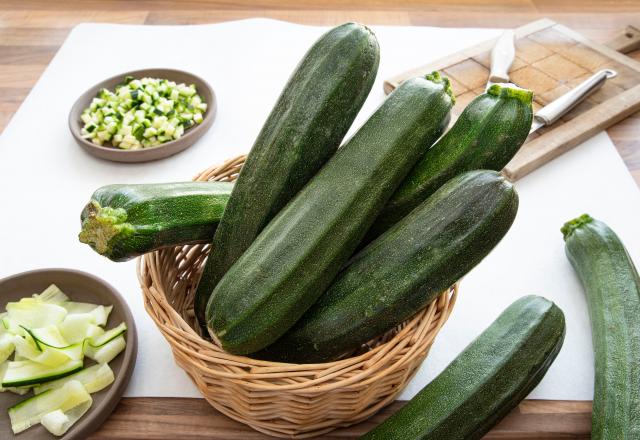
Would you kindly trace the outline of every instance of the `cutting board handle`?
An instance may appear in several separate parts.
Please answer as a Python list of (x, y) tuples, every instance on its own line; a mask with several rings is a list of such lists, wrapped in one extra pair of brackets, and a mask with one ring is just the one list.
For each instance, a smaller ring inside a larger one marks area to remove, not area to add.
[(605, 45), (615, 50), (624, 54), (627, 54), (636, 50), (640, 49), (640, 29), (630, 25), (625, 28), (625, 30), (621, 32), (614, 38)]

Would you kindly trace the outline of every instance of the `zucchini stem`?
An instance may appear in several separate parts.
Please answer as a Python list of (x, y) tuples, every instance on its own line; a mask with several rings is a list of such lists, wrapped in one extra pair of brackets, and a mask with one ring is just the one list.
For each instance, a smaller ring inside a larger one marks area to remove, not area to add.
[(563, 237), (565, 241), (570, 237), (575, 230), (593, 221), (593, 218), (587, 214), (584, 214), (580, 216), (567, 222), (562, 226), (561, 231), (563, 233)]
[(451, 84), (449, 78), (440, 74), (438, 71), (433, 71), (432, 73), (425, 75), (424, 78), (434, 83), (443, 85), (444, 90), (447, 95), (451, 98), (452, 104), (455, 104), (455, 96), (451, 88)]
[(498, 84), (492, 84), (487, 91), (488, 94), (498, 97), (505, 97), (518, 99), (523, 103), (531, 105), (533, 100), (533, 92), (530, 90), (522, 88), (510, 86), (505, 86)]
[(127, 218), (127, 214), (125, 210), (121, 208), (103, 207), (95, 200), (91, 200), (86, 206), (83, 213), (82, 229), (78, 237), (81, 242), (89, 245), (101, 255), (111, 252), (112, 246), (109, 242), (116, 236), (122, 234), (128, 235), (134, 232), (134, 228), (130, 223), (126, 223)]

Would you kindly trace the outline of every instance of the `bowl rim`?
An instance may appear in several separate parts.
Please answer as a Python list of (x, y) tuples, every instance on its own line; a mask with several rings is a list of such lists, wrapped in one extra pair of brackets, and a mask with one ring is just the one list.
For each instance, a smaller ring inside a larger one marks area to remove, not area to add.
[(105, 390), (107, 394), (97, 405), (93, 405), (90, 409), (91, 414), (87, 414), (88, 417), (81, 418), (61, 439), (66, 440), (82, 439), (87, 437), (98, 429), (111, 415), (122, 398), (132, 376), (137, 359), (138, 347), (138, 336), (135, 321), (130, 308), (122, 294), (109, 283), (100, 277), (87, 272), (75, 269), (56, 267), (42, 268), (29, 270), (13, 274), (0, 278), (0, 285), (12, 280), (22, 278), (28, 278), (34, 275), (50, 273), (60, 273), (87, 279), (97, 284), (104, 286), (109, 293), (115, 298), (116, 306), (120, 307), (127, 326), (127, 343), (123, 353), (122, 366), (113, 383)]
[[(177, 147), (176, 153), (187, 148), (197, 141), (211, 126), (217, 110), (217, 98), (214, 90), (208, 82), (200, 76), (184, 70), (171, 68), (157, 67), (152, 67), (123, 72), (100, 81), (88, 88), (76, 98), (68, 114), (68, 127), (74, 139), (86, 149), (110, 155), (129, 157), (151, 151), (162, 149), (166, 150), (176, 146), (180, 142), (189, 144), (183, 148)], [(74, 117), (75, 113), (80, 115), (86, 106), (84, 101), (93, 97), (105, 84), (116, 80), (123, 79), (127, 76), (140, 77), (140, 75), (148, 76), (147, 72), (166, 72), (167, 76), (161, 79), (171, 80), (170, 75), (184, 75), (193, 78), (204, 85), (211, 97), (207, 110), (204, 114), (203, 122), (187, 129), (182, 137), (156, 146), (131, 150), (102, 146), (92, 143), (81, 136), (82, 122)], [(187, 143), (190, 138), (194, 138), (192, 143)], [(103, 154), (99, 157), (104, 158)]]

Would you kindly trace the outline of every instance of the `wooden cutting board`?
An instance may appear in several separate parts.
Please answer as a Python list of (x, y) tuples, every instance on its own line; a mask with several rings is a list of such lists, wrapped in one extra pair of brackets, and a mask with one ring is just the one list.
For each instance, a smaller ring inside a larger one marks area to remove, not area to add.
[[(503, 171), (508, 178), (516, 180), (640, 109), (640, 63), (606, 46), (592, 42), (578, 33), (549, 19), (542, 19), (516, 29), (516, 57), (510, 71), (511, 80), (517, 85), (534, 91), (534, 112), (560, 96), (599, 70), (606, 68), (615, 70), (618, 74), (552, 126), (542, 128), (530, 135), (525, 144)], [(483, 92), (488, 79), (490, 68), (490, 53), (495, 43), (493, 39), (386, 80), (383, 87), (388, 94), (404, 80), (438, 70), (449, 77), (457, 101), (453, 111), (455, 118), (471, 100)]]

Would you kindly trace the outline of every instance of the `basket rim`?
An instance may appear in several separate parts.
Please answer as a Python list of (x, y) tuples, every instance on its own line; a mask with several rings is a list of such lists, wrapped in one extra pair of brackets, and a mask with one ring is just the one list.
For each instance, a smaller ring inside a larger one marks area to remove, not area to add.
[[(450, 316), (458, 296), (459, 282), (440, 294), (419, 312), (403, 323), (403, 327), (390, 339), (359, 355), (324, 363), (297, 364), (262, 360), (228, 353), (214, 343), (203, 338), (185, 320), (182, 315), (169, 304), (164, 294), (160, 292), (166, 304), (172, 311), (172, 325), (168, 325), (160, 319), (152, 308), (148, 298), (155, 297), (146, 283), (148, 256), (156, 256), (161, 250), (138, 258), (136, 266), (139, 281), (145, 297), (144, 305), (146, 310), (170, 344), (173, 349), (181, 349), (184, 339), (216, 355), (208, 355), (197, 352), (190, 354), (199, 360), (244, 369), (249, 369), (236, 372), (220, 371), (210, 372), (211, 376), (233, 380), (245, 380), (251, 376), (266, 380), (291, 376), (297, 372), (297, 377), (309, 376), (311, 379), (293, 384), (277, 386), (278, 390), (296, 390), (313, 387), (316, 393), (323, 393), (335, 388), (348, 386), (357, 382), (359, 386), (368, 384), (388, 371), (398, 369), (421, 353), (422, 345), (431, 345), (432, 339), (426, 344), (415, 344), (417, 339), (432, 328), (438, 332)], [(386, 357), (402, 349), (411, 342), (411, 348), (397, 361), (387, 365), (381, 370), (375, 369)], [(323, 387), (315, 385), (358, 368), (364, 371), (340, 382), (331, 382)], [(275, 385), (244, 382), (249, 388), (256, 390), (273, 390)], [(422, 323), (410, 338), (405, 338), (415, 324)], [(375, 377), (371, 377), (363, 382), (358, 380), (371, 374), (371, 371), (376, 371)], [(445, 311), (433, 320), (438, 309)], [(174, 325), (176, 319), (180, 326)]]

